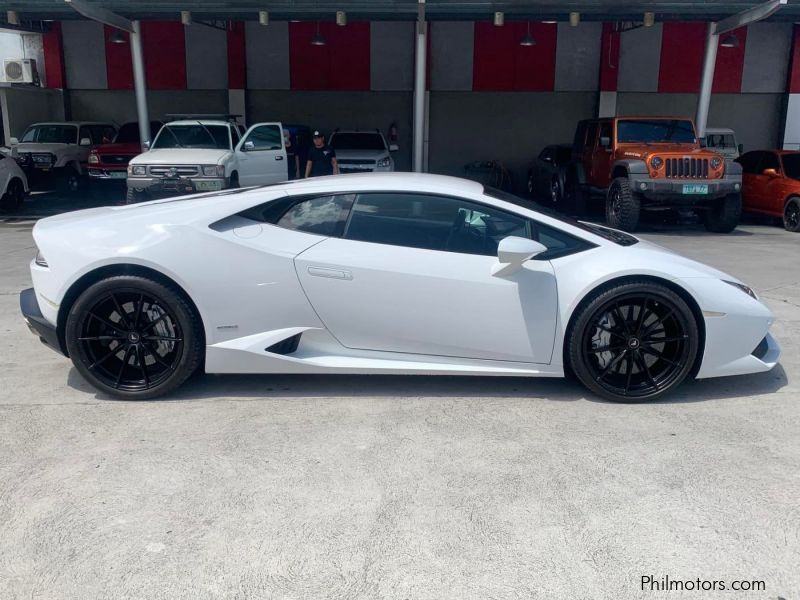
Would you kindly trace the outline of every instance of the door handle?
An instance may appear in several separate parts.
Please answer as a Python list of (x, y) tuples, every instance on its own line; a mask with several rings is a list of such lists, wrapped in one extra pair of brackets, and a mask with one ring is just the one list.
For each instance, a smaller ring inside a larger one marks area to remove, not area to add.
[(283, 160), (283, 156), (281, 155), (276, 155), (275, 158), (276, 161), (281, 161)]
[(348, 271), (323, 267), (310, 266), (307, 268), (309, 275), (319, 277), (336, 279), (349, 280), (353, 279), (352, 273)]

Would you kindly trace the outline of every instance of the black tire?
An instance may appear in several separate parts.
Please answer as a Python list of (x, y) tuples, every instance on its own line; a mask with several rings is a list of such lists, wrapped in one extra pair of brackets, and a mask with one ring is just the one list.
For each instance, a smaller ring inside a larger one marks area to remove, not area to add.
[(800, 198), (794, 197), (788, 200), (785, 206), (782, 220), (783, 226), (787, 231), (794, 232), (800, 232)]
[(76, 193), (81, 190), (83, 182), (80, 174), (73, 166), (68, 166), (63, 168), (62, 172), (58, 174), (57, 183), (57, 187), (59, 191), (66, 193)]
[(606, 223), (611, 227), (629, 232), (635, 231), (639, 224), (641, 208), (641, 200), (639, 195), (631, 189), (629, 181), (626, 177), (618, 177), (613, 179), (607, 193), (606, 202)]
[(529, 170), (527, 180), (527, 191), (529, 198), (534, 199), (536, 198), (536, 190), (534, 174), (532, 170)]
[(699, 348), (699, 331), (694, 315), (685, 301), (673, 291), (660, 284), (643, 280), (619, 284), (596, 294), (581, 306), (572, 321), (566, 340), (568, 367), (589, 390), (606, 399), (617, 402), (638, 402), (655, 400), (674, 390), (691, 374)]
[(723, 198), (712, 201), (711, 206), (705, 212), (703, 220), (705, 226), (708, 231), (716, 233), (729, 233), (735, 230), (740, 220), (742, 212), (742, 200), (740, 194), (729, 194)]
[(551, 206), (557, 208), (563, 205), (563, 192), (560, 180), (557, 176), (553, 176), (550, 181), (548, 193)]
[(19, 209), (23, 206), (25, 195), (25, 190), (22, 182), (19, 178), (10, 179), (5, 193), (0, 200), (0, 209), (7, 211), (14, 211)]
[(563, 192), (563, 201), (561, 204), (565, 213), (571, 215), (578, 217), (584, 216), (586, 214), (589, 195), (580, 182), (576, 171), (572, 168), (568, 173), (565, 179), (565, 186)]
[(141, 276), (114, 276), (93, 284), (80, 295), (69, 311), (65, 328), (67, 350), (77, 370), (86, 380), (100, 391), (116, 397), (135, 400), (148, 399), (166, 394), (179, 386), (197, 370), (203, 359), (204, 335), (201, 320), (188, 301), (178, 289)]
[(229, 183), (229, 189), (235, 189), (240, 187), (238, 174), (239, 173), (233, 172), (230, 178)]
[(142, 202), (149, 200), (149, 194), (145, 191), (139, 191), (132, 188), (127, 188), (125, 204), (134, 204)]

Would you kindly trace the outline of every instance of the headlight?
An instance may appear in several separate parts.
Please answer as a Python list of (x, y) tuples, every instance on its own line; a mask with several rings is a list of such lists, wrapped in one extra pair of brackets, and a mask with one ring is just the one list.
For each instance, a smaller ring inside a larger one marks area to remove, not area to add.
[(144, 176), (146, 173), (146, 167), (143, 165), (128, 165), (128, 176)]
[(47, 268), (48, 264), (41, 252), (37, 247), (37, 251), (35, 259), (35, 264), (39, 266)]
[(379, 159), (377, 162), (377, 167), (389, 167), (391, 164), (391, 158), (389, 157), (384, 157), (386, 158)]
[(663, 159), (660, 157), (656, 156), (651, 159), (650, 164), (651, 167), (656, 170), (660, 169), (663, 165)]
[(91, 164), (96, 164), (100, 163), (98, 155), (94, 153), (91, 153), (88, 158), (88, 163)]
[(758, 300), (757, 296), (753, 289), (746, 285), (737, 282), (726, 280), (721, 280), (726, 283), (736, 288), (745, 293), (754, 299)]
[(723, 162), (723, 160), (719, 157), (713, 157), (710, 162), (712, 169), (716, 170), (720, 168)]
[(225, 167), (222, 165), (203, 165), (202, 168), (202, 172), (204, 176), (209, 177), (224, 177), (225, 173)]

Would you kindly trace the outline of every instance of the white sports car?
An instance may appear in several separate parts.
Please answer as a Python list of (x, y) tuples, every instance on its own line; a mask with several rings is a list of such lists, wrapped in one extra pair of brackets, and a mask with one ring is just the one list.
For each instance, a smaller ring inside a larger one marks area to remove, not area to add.
[(31, 266), (34, 288), (21, 293), (21, 309), (29, 325), (49, 346), (70, 357), (78, 371), (99, 390), (121, 398), (149, 398), (170, 392), (198, 370), (214, 373), (309, 373), (494, 375), (562, 377), (569, 370), (594, 393), (616, 401), (652, 400), (672, 390), (690, 375), (700, 378), (768, 371), (779, 361), (780, 349), (768, 331), (774, 316), (750, 288), (733, 277), (622, 232), (554, 217), (539, 211), (525, 201), (474, 182), (441, 176), (393, 173), (346, 175), (71, 213), (39, 221), (32, 232), (39, 251)]

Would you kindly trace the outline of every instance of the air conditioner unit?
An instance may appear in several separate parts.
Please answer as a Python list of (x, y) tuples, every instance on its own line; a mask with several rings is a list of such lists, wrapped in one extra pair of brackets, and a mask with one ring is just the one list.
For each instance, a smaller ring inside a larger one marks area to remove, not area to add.
[(33, 59), (6, 59), (4, 62), (4, 71), (5, 81), (9, 83), (31, 83), (35, 85), (40, 85), (40, 81), (36, 66), (36, 61)]

